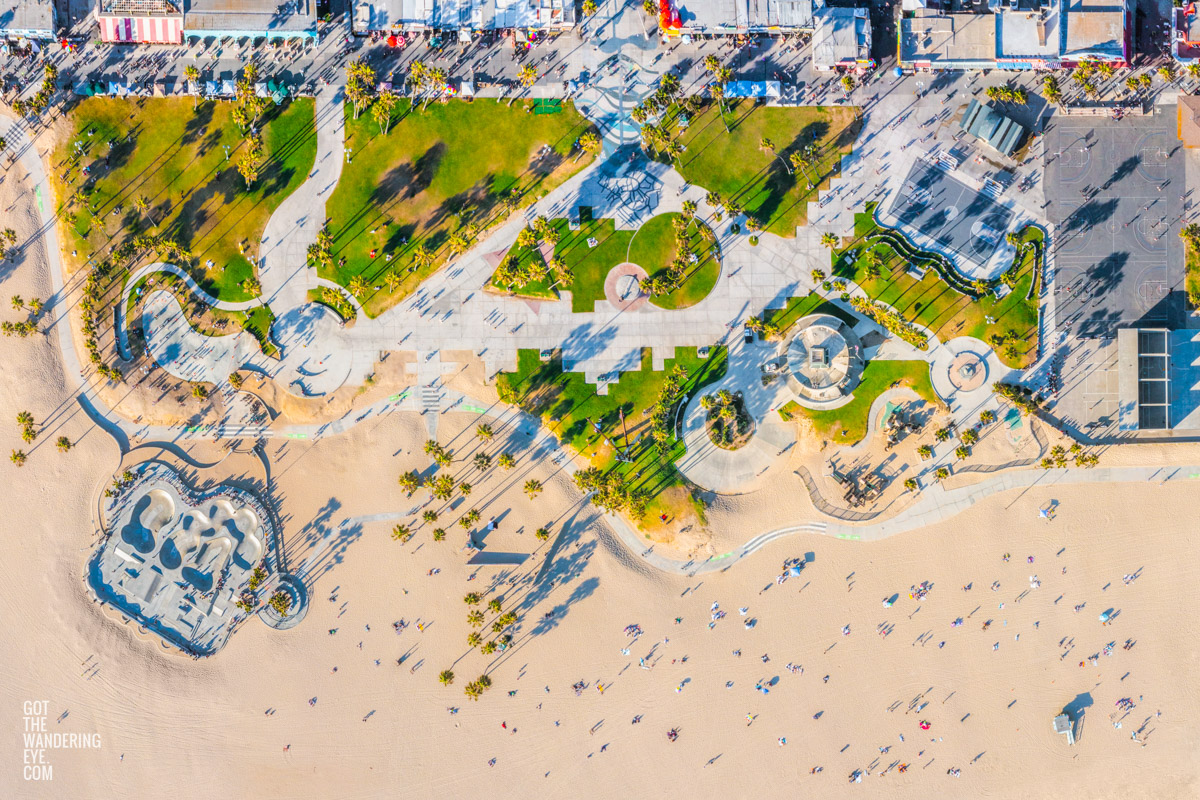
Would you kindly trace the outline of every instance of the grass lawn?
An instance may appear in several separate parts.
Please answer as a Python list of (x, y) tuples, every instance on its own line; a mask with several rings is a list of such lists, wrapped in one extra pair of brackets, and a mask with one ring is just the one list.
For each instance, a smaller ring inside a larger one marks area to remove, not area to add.
[[(484, 100), (432, 103), (423, 110), (401, 99), (387, 136), (366, 111), (355, 121), (347, 103), (346, 137), (352, 155), (328, 205), (335, 263), (320, 274), (347, 286), (352, 277), (362, 275), (370, 286), (383, 285), (384, 274), (393, 269), (403, 280), (394, 291), (372, 290), (360, 299), (369, 315), (376, 315), (408, 294), (449, 257), (447, 241), (457, 232), (467, 233), (473, 225), (477, 235), (506, 217), (502, 200), (511, 193), (519, 194), (519, 206), (529, 204), (586, 166), (593, 157), (572, 152), (577, 138), (593, 126), (566, 102), (561, 113), (541, 115), (526, 113), (525, 104)], [(419, 243), (436, 256), (432, 264), (420, 267), (413, 263), (411, 253)], [(373, 248), (379, 257), (369, 258)]]
[[(707, 359), (697, 358), (695, 348), (677, 348), (677, 358), (665, 362), (666, 371), (652, 371), (650, 349), (644, 350), (641, 371), (622, 373), (619, 383), (610, 385), (606, 396), (597, 395), (594, 385), (585, 382), (582, 373), (563, 373), (559, 356), (542, 364), (536, 350), (520, 350), (517, 372), (501, 374), (498, 379), (501, 396), (511, 392), (526, 412), (539, 416), (562, 441), (588, 457), (593, 465), (606, 470), (615, 470), (626, 477), (631, 488), (644, 490), (652, 496), (646, 515), (649, 520), (661, 513), (678, 513), (678, 508), (666, 508), (659, 495), (674, 487), (682, 487), (686, 484), (673, 462), (685, 453), (682, 442), (676, 439), (668, 456), (660, 460), (650, 438), (651, 423), (643, 413), (654, 404), (668, 371), (679, 364), (688, 370), (687, 392), (691, 394), (699, 388), (721, 378), (725, 374), (727, 354), (725, 348), (713, 347)], [(616, 460), (617, 451), (614, 445), (626, 447), (633, 463), (623, 463)], [(626, 421), (623, 427), (618, 414), (623, 409)], [(594, 429), (593, 422), (600, 426), (599, 433)]]
[[(604, 282), (611, 268), (629, 260), (643, 267), (652, 277), (665, 270), (675, 255), (675, 238), (671, 222), (676, 213), (655, 216), (636, 231), (617, 230), (612, 219), (582, 220), (579, 230), (571, 231), (567, 219), (552, 220), (551, 224), (558, 230), (560, 237), (554, 252), (572, 270), (573, 278), (571, 284), (560, 284), (552, 289), (553, 276), (512, 289), (519, 296), (538, 298), (556, 297), (559, 289), (572, 291), (572, 312), (593, 312), (595, 301), (604, 299)], [(720, 272), (717, 246), (704, 239), (697, 226), (704, 223), (696, 222), (689, 230), (689, 242), (700, 260), (689, 269), (682, 285), (673, 292), (650, 300), (662, 308), (684, 308), (702, 300), (714, 287)], [(515, 245), (507, 254), (522, 263), (531, 260), (545, 261), (537, 248), (518, 249)], [(507, 292), (509, 287), (500, 285), (493, 276), (492, 287)], [(595, 248), (588, 244), (589, 238), (596, 241)]]
[[(650, 304), (666, 309), (682, 309), (696, 304), (711, 292), (720, 274), (719, 248), (715, 241), (710, 241), (701, 234), (701, 226), (707, 227), (704, 222), (694, 219), (687, 230), (687, 242), (691, 250), (697, 257), (696, 263), (689, 266), (680, 286), (671, 292), (650, 298)], [(627, 260), (644, 268), (651, 278), (665, 277), (669, 267), (676, 254), (676, 238), (672, 223), (680, 214), (669, 213), (656, 216), (646, 222), (637, 232), (631, 241)]]
[[(248, 190), (235, 165), (245, 145), (244, 136), (232, 119), (232, 103), (203, 101), (194, 109), (192, 99), (157, 98), (125, 99), (95, 97), (83, 99), (70, 113), (71, 137), (63, 140), (54, 154), (54, 179), (64, 223), (64, 251), (71, 269), (80, 269), (88, 257), (141, 232), (171, 236), (194, 255), (193, 276), (206, 291), (222, 300), (249, 300), (239, 283), (255, 274), (251, 262), (239, 252), (239, 243), (251, 254), (257, 251), (261, 233), (272, 211), (307, 177), (315, 160), (316, 142), (312, 99), (299, 98), (268, 110), (260, 123), (268, 158), (255, 184)], [(76, 166), (70, 166), (77, 142), (82, 144), (82, 157)], [(135, 207), (139, 196), (149, 205), (144, 214)]]
[(821, 295), (813, 294), (788, 298), (784, 309), (766, 309), (761, 316), (764, 322), (778, 326), (782, 337), (786, 337), (789, 328), (797, 321), (811, 314), (827, 314), (842, 320), (852, 327), (859, 321), (854, 315), (826, 300)]
[[(687, 181), (739, 203), (746, 212), (760, 220), (767, 231), (790, 238), (795, 236), (795, 228), (807, 222), (807, 201), (816, 199), (817, 190), (827, 185), (844, 154), (849, 153), (861, 125), (852, 107), (795, 107), (783, 108), (759, 106), (751, 99), (729, 104), (725, 120), (731, 130), (727, 133), (716, 104), (710, 104), (693, 118), (678, 140), (686, 149), (678, 161), (678, 170)], [(800, 169), (789, 175), (784, 164), (791, 153), (815, 142), (820, 152), (816, 163), (807, 168), (808, 178)], [(776, 153), (759, 148), (764, 136), (776, 144)], [(806, 188), (810, 179), (815, 188)]]
[[(960, 336), (972, 336), (988, 343), (993, 334), (1015, 336), (1017, 350), (1014, 358), (997, 349), (997, 353), (1006, 365), (1019, 368), (1029, 365), (1037, 356), (1038, 298), (1025, 299), (1035, 275), (1033, 249), (1026, 250), (1017, 269), (1017, 281), (1009, 294), (1000, 301), (990, 292), (977, 301), (954, 290), (931, 267), (920, 280), (905, 272), (907, 263), (886, 243), (875, 243), (872, 248), (882, 259), (881, 276), (868, 279), (866, 269), (868, 248), (864, 246), (864, 239), (880, 229), (871, 213), (873, 206), (868, 204), (867, 211), (855, 216), (855, 237), (833, 252), (832, 277), (853, 280), (872, 298), (894, 306), (906, 319), (927, 327), (943, 341)], [(1042, 240), (1043, 234), (1038, 228), (1027, 227), (1021, 234), (1023, 241)]]
[(860, 384), (854, 390), (851, 402), (839, 408), (819, 411), (805, 408), (789, 401), (780, 411), (782, 418), (806, 417), (811, 421), (817, 433), (840, 444), (854, 444), (866, 436), (870, 409), (876, 398), (895, 383), (909, 387), (928, 403), (940, 404), (930, 380), (928, 363), (923, 361), (870, 360), (866, 364)]
[(1185, 246), (1186, 256), (1186, 291), (1189, 301), (1193, 307), (1200, 307), (1200, 253), (1193, 246)]

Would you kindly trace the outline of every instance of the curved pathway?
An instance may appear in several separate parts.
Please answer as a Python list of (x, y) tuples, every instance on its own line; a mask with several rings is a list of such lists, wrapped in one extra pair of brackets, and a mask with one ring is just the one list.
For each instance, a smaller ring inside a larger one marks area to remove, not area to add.
[[(262, 298), (256, 298), (242, 302), (221, 301), (209, 294), (199, 286), (189, 273), (176, 265), (164, 262), (156, 262), (142, 266), (128, 276), (116, 310), (116, 327), (119, 347), (123, 360), (130, 361), (133, 356), (129, 347), (126, 314), (130, 297), (136, 285), (142, 278), (155, 273), (168, 273), (182, 279), (189, 291), (205, 304), (219, 310), (234, 312), (247, 311), (263, 305)], [(151, 289), (151, 293), (159, 290)]]

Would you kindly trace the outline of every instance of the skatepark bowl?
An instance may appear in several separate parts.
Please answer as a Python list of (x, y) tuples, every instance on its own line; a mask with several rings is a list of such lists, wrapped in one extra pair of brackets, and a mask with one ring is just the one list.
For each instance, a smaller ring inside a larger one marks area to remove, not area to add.
[(88, 573), (96, 596), (178, 646), (193, 653), (208, 654), (222, 647), (239, 615), (236, 606), (255, 567), (262, 563), (272, 540), (268, 519), (257, 499), (242, 490), (223, 485), (203, 494), (194, 494), (169, 466), (154, 461), (138, 466), (133, 483), (110, 501), (107, 530), (116, 534), (105, 537)]

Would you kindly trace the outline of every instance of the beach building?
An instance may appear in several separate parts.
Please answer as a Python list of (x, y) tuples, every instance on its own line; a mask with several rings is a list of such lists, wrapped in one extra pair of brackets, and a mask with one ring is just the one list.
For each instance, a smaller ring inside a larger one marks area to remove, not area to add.
[(813, 64), (818, 70), (827, 71), (842, 68), (873, 67), (871, 59), (871, 26), (867, 9), (853, 8), (833, 8), (825, 7), (814, 13), (815, 30), (812, 39), (812, 54)]
[(942, 70), (986, 69), (996, 66), (996, 19), (993, 15), (968, 13), (948, 14), (922, 8), (901, 19), (900, 36), (900, 62), (917, 69)]
[(353, 5), (352, 28), (356, 34), (364, 35), (371, 32), (391, 32), (436, 30), (469, 33), (484, 30), (543, 31), (572, 28), (576, 22), (575, 4), (570, 0), (357, 0)]
[(1084, 60), (1108, 62), (1114, 66), (1128, 66), (1132, 25), (1129, 0), (990, 0), (988, 8), (977, 13), (945, 13), (924, 8), (924, 0), (904, 0), (914, 8), (900, 20), (899, 64), (904, 68), (926, 70), (1001, 68), (1019, 70), (1071, 68)]
[(57, 24), (56, 12), (53, 0), (0, 0), (0, 36), (7, 39), (20, 39), (51, 40), (55, 39)]
[(1200, 16), (1197, 12), (1196, 2), (1190, 2), (1184, 7), (1174, 9), (1174, 21), (1172, 33), (1172, 53), (1177, 61), (1186, 64), (1194, 63), (1200, 56)]
[(1027, 132), (1025, 128), (992, 108), (974, 99), (968, 105), (959, 126), (965, 131), (980, 139), (1004, 156), (1011, 156), (1021, 144)]
[(316, 0), (203, 0), (185, 0), (184, 21), (184, 36), (200, 38), (299, 39), (317, 40)]
[(103, 42), (113, 44), (138, 44), (145, 43), (168, 44), (182, 44), (184, 30), (181, 0), (100, 0), (95, 10), (100, 37)]
[(692, 34), (786, 33), (814, 30), (813, 0), (690, 0), (678, 3), (681, 25), (680, 32), (685, 35)]

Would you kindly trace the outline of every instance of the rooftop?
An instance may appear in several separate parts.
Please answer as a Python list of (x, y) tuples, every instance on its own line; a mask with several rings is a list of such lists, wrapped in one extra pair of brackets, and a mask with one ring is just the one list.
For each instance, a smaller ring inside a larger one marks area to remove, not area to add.
[(865, 9), (827, 7), (814, 14), (815, 30), (812, 38), (813, 62), (816, 67), (829, 69), (836, 66), (870, 58), (871, 34), (870, 22)]
[(999, 39), (998, 54), (1005, 58), (1057, 58), (1061, 45), (1060, 26), (1060, 15), (1057, 8), (1044, 7), (1040, 9), (1007, 10), (999, 15)]
[(979, 14), (941, 14), (935, 11), (922, 9), (917, 11), (913, 17), (903, 19), (901, 25), (901, 61), (992, 61), (996, 55), (996, 19), (993, 15)]
[(792, 30), (811, 30), (813, 26), (813, 0), (683, 0), (679, 6), (682, 23), (686, 28), (696, 32), (749, 31), (777, 28)]
[(1026, 131), (1021, 125), (1004, 116), (994, 109), (973, 99), (967, 108), (960, 125), (962, 129), (979, 138), (1005, 156), (1011, 155), (1021, 143)]
[(291, 31), (315, 29), (315, 0), (201, 0), (185, 0), (185, 27), (188, 31), (207, 30), (223, 32), (276, 31)]
[(1181, 93), (1178, 99), (1177, 111), (1178, 115), (1178, 135), (1181, 142), (1188, 148), (1200, 147), (1200, 97), (1193, 96)]
[(19, 33), (43, 34), (53, 37), (55, 30), (55, 20), (53, 0), (0, 0), (0, 31)]
[(1113, 58), (1125, 58), (1125, 20), (1126, 8), (1124, 0), (1064, 0), (1065, 13), (1063, 23), (1065, 30), (1061, 55), (1109, 57)]

